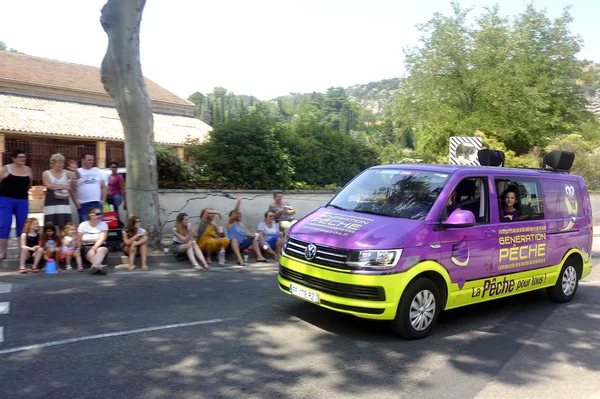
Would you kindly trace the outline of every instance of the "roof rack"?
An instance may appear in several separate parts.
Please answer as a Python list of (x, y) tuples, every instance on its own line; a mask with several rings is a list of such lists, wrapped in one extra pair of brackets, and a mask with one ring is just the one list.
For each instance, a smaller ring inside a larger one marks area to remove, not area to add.
[(564, 172), (568, 173), (572, 167), (575, 156), (573, 152), (557, 150), (554, 150), (544, 156), (542, 163), (542, 169), (549, 169), (555, 172)]
[(504, 167), (505, 161), (505, 156), (503, 151), (498, 150), (482, 149), (477, 152), (478, 159), (481, 166), (500, 166)]

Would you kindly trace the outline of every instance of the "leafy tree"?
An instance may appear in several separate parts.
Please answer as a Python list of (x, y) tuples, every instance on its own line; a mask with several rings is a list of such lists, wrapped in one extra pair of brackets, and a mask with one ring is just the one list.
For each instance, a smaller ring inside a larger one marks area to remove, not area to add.
[(416, 148), (420, 156), (433, 160), (444, 158), (447, 153), (449, 137), (455, 135), (472, 135), (478, 130), (485, 131), (488, 136), (497, 138), (518, 155), (527, 154), (532, 147), (544, 147), (552, 138), (575, 131), (593, 117), (584, 109), (585, 99), (576, 83), (590, 78), (582, 72), (583, 63), (574, 58), (581, 46), (580, 38), (570, 34), (569, 25), (572, 20), (567, 8), (559, 18), (551, 20), (544, 11), (538, 11), (530, 3), (524, 12), (511, 20), (500, 16), (498, 6), (490, 8), (476, 20), (475, 26), (468, 25), (469, 10), (461, 9), (457, 3), (453, 3), (454, 14), (449, 17), (436, 13), (430, 21), (418, 27), (423, 33), (421, 46), (406, 50), (406, 63), (409, 75), (403, 83), (399, 98), (400, 108), (399, 117), (414, 127), (420, 126)]
[(201, 114), (202, 108), (204, 104), (207, 100), (207, 97), (203, 95), (203, 94), (199, 92), (194, 93), (188, 97), (188, 100), (195, 104), (196, 106), (195, 116), (199, 118)]
[(552, 140), (545, 149), (548, 152), (557, 149), (574, 152), (575, 154), (575, 159), (572, 167), (571, 172), (585, 178), (589, 190), (600, 190), (600, 168), (598, 168), (598, 159), (600, 159), (600, 150), (584, 140), (581, 135), (571, 134)]
[(293, 180), (298, 188), (338, 187), (344, 185), (359, 172), (366, 168), (377, 164), (377, 154), (374, 149), (368, 147), (343, 132), (334, 132), (329, 124), (314, 121), (297, 121), (285, 133), (280, 142), (290, 155), (294, 169)]
[(281, 147), (277, 139), (282, 133), (283, 126), (272, 118), (268, 118), (259, 112), (242, 114), (237, 118), (218, 124), (210, 134), (209, 141), (200, 147), (193, 150), (195, 162), (203, 168), (203, 174), (212, 181), (224, 186), (251, 189), (266, 189), (285, 188), (290, 185), (293, 171), (288, 154)]

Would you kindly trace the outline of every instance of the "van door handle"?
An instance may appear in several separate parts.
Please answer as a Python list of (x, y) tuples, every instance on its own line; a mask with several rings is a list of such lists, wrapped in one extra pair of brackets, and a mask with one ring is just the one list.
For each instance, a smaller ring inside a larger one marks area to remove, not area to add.
[(492, 229), (487, 229), (484, 231), (487, 236), (490, 236), (496, 233), (496, 230)]

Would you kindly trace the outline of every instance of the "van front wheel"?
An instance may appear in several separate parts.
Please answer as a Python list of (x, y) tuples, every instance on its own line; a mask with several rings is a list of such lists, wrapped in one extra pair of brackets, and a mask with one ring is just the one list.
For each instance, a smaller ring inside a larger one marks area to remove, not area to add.
[(575, 296), (578, 286), (578, 275), (576, 267), (573, 265), (572, 260), (568, 260), (564, 266), (555, 285), (546, 289), (549, 297), (553, 302), (564, 303), (568, 302)]
[(404, 339), (420, 339), (426, 337), (432, 329), (440, 312), (440, 306), (441, 304), (439, 291), (436, 285), (430, 280), (426, 278), (417, 278), (408, 285), (401, 298), (395, 318), (391, 323), (393, 331)]

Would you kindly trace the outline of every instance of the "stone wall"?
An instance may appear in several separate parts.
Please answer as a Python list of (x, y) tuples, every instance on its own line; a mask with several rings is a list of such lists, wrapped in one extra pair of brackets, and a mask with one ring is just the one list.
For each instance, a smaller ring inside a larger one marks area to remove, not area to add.
[[(253, 232), (260, 222), (264, 220), (264, 214), (273, 200), (273, 191), (212, 191), (190, 190), (161, 190), (158, 195), (161, 208), (161, 220), (163, 224), (163, 233), (170, 233), (178, 214), (183, 211), (189, 215), (191, 223), (197, 223), (202, 209), (211, 208), (218, 210), (224, 216), (223, 224), (227, 222), (229, 212), (234, 209), (237, 195), (242, 198), (241, 209), (243, 216), (243, 223)], [(294, 207), (298, 219), (310, 213), (328, 202), (335, 192), (310, 191), (284, 193), (284, 200)], [(222, 224), (217, 217), (217, 224)]]

